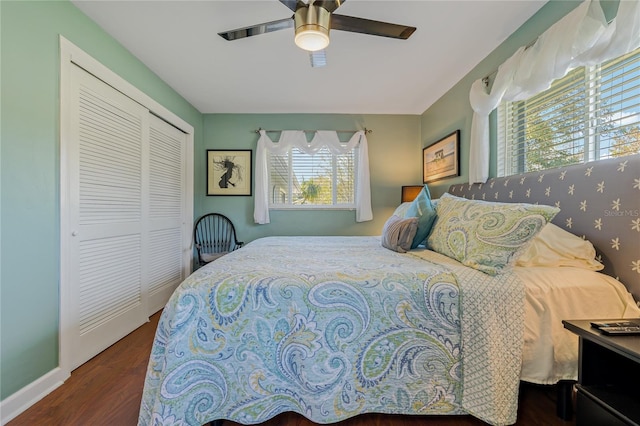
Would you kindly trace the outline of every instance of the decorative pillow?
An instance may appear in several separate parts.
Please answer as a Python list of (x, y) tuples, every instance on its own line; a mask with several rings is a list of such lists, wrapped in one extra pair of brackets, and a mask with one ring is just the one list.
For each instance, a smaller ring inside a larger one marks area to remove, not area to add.
[(411, 245), (412, 250), (425, 241), (430, 232), (436, 216), (436, 210), (430, 198), (430, 194), (427, 185), (425, 185), (418, 195), (412, 202), (406, 213), (405, 217), (418, 217), (418, 229)]
[(445, 193), (440, 199), (437, 211), (438, 215), (428, 240), (428, 247), (435, 251), (457, 260), (467, 266), (477, 269), (490, 275), (495, 275), (517, 258), (518, 251), (537, 234), (560, 211), (557, 207), (519, 203), (504, 203), (469, 200)]
[(549, 222), (539, 234), (534, 237), (517, 259), (515, 265), (526, 267), (536, 266), (559, 267), (568, 266), (581, 268), (594, 271), (598, 271), (603, 269), (604, 265), (599, 262), (595, 259), (596, 253), (592, 243), (577, 236)]
[(399, 216), (401, 218), (405, 218), (407, 210), (408, 210), (412, 203), (410, 202), (406, 202), (402, 203), (397, 207), (393, 213), (393, 215)]
[(393, 214), (386, 222), (382, 230), (381, 245), (386, 248), (402, 253), (406, 253), (410, 248), (418, 227), (418, 218), (414, 217), (408, 218), (402, 218)]

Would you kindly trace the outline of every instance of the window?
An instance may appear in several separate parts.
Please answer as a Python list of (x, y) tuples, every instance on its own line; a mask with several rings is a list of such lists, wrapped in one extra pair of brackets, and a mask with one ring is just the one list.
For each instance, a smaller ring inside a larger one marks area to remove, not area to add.
[(504, 176), (525, 172), (542, 170), (572, 164), (640, 153), (640, 48), (630, 53), (596, 66), (576, 68), (564, 77), (555, 81), (549, 89), (526, 100), (502, 103), (498, 112), (498, 176)]
[(357, 161), (356, 147), (344, 154), (334, 154), (325, 146), (312, 155), (306, 153), (295, 147), (291, 147), (284, 155), (269, 154), (269, 184), (270, 192), (269, 203), (271, 208), (355, 208), (355, 184)]

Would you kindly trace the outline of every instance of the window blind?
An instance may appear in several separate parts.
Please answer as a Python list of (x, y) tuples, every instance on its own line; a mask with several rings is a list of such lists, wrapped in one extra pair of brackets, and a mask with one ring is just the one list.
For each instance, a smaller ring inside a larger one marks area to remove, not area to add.
[(312, 155), (308, 154), (293, 146), (285, 155), (271, 154), (269, 164), (270, 185), (271, 189), (270, 200), (270, 205), (284, 207), (303, 206), (307, 207), (320, 206), (324, 207), (331, 206), (353, 207), (355, 202), (355, 188), (356, 162), (355, 149), (343, 154), (332, 154), (328, 148), (324, 147)]
[(553, 82), (549, 89), (523, 101), (503, 103), (498, 112), (499, 127), (498, 138), (498, 174), (502, 176), (557, 167), (566, 165), (631, 154), (640, 152), (640, 48), (630, 53), (596, 66), (575, 68), (564, 77)]

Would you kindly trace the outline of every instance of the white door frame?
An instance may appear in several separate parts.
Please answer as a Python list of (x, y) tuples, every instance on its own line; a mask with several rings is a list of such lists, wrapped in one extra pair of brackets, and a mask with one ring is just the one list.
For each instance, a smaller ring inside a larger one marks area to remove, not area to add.
[(72, 229), (68, 220), (69, 214), (69, 182), (68, 169), (69, 159), (66, 147), (70, 132), (69, 112), (70, 108), (70, 81), (72, 62), (140, 104), (162, 119), (184, 132), (187, 136), (185, 190), (185, 219), (183, 223), (183, 253), (184, 277), (188, 276), (192, 266), (191, 234), (193, 225), (193, 156), (194, 148), (193, 127), (103, 65), (62, 36), (60, 36), (60, 222), (60, 306), (59, 341), (59, 366), (64, 377), (69, 377), (72, 366), (70, 348), (70, 334), (72, 318), (70, 314), (69, 304), (72, 299), (69, 290), (70, 265), (75, 259), (70, 259), (68, 247), (69, 247)]
[(190, 274), (192, 259), (191, 239), (193, 224), (193, 137), (194, 131), (193, 127), (123, 79), (66, 39), (61, 35), (59, 39), (60, 57), (60, 198), (60, 268), (59, 287), (60, 291), (59, 310), (59, 347), (58, 366), (0, 402), (0, 424), (7, 423), (61, 385), (70, 376), (69, 333), (70, 318), (68, 309), (70, 297), (68, 286), (69, 278), (69, 253), (64, 249), (69, 243), (71, 229), (69, 223), (64, 219), (68, 216), (69, 188), (69, 179), (66, 166), (69, 160), (65, 146), (69, 133), (69, 112), (70, 78), (72, 63), (74, 63), (144, 106), (154, 114), (186, 133), (187, 142), (186, 151), (187, 171), (185, 178), (185, 210), (183, 254), (184, 276)]

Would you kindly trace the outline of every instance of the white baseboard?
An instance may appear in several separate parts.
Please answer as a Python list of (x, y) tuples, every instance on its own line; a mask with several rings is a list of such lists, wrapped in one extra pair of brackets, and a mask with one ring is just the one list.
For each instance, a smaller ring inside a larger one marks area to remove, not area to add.
[(70, 374), (57, 367), (11, 395), (0, 402), (0, 424), (4, 425), (16, 417), (57, 388), (63, 384)]

